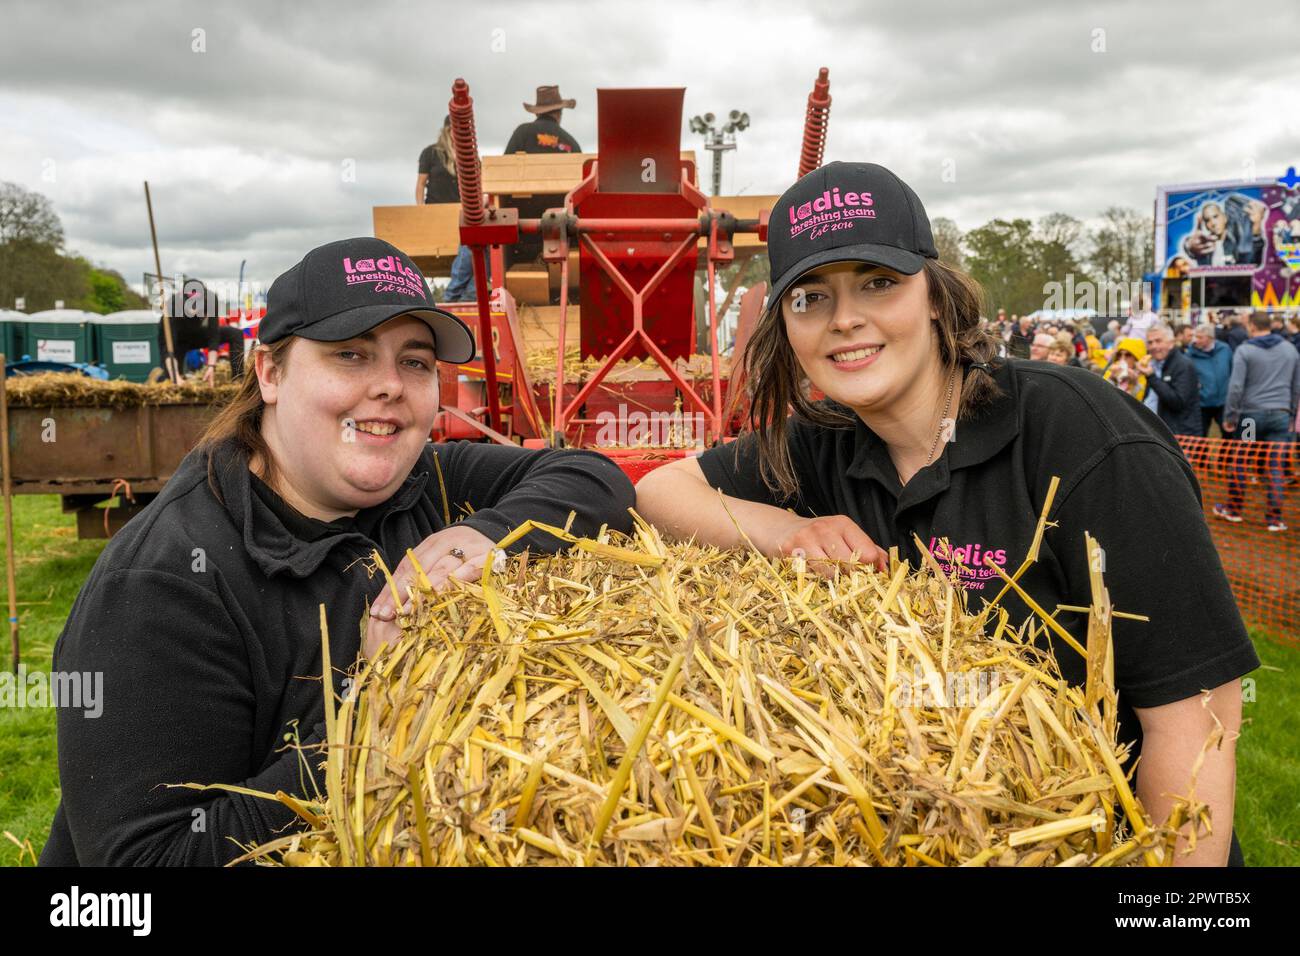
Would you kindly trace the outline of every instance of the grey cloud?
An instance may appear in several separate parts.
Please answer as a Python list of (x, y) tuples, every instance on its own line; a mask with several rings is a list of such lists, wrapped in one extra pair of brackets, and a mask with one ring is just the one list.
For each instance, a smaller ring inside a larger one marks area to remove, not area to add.
[[(1300, 161), (1300, 124), (1279, 104), (1294, 81), (1293, 40), (1300, 30), (1300, 12), (1293, 3), (1226, 11), (1213, 0), (1137, 4), (1112, 0), (1057, 4), (996, 0), (905, 3), (815, 2), (507, 3), (318, 2), (311, 5), (239, 2), (104, 3), (7, 0), (0, 44), (0, 96), (57, 105), (58, 121), (0, 119), (0, 176), (41, 190), (40, 163), (47, 156), (89, 180), (52, 193), (72, 246), (132, 277), (153, 264), (140, 194), (146, 151), (154, 152), (152, 181), (165, 259), (227, 276), (245, 256), (255, 274), (268, 280), (319, 241), (371, 231), (370, 206), (410, 201), (418, 152), (434, 136), (457, 75), (471, 82), (483, 152), (499, 152), (537, 84), (554, 82), (579, 102), (565, 124), (589, 150), (596, 148), (595, 90), (602, 86), (685, 85), (687, 113), (745, 108), (754, 120), (728, 162), (727, 183), (751, 193), (779, 192), (794, 176), (805, 99), (819, 65), (830, 66), (834, 103), (827, 157), (884, 161), (914, 184), (931, 211), (970, 228), (994, 216), (1035, 218), (1056, 208), (1086, 218), (1113, 204), (1149, 208), (1156, 183), (1234, 177), (1247, 156), (1267, 175)], [(1092, 30), (1105, 29), (1107, 53), (1091, 52)], [(356, 162), (357, 182), (340, 182), (343, 161)], [(204, 29), (207, 53), (191, 52), (195, 28)], [(956, 162), (957, 182), (940, 179), (944, 160)], [(194, 163), (196, 149), (224, 157), (223, 162)], [(58, 127), (71, 114), (80, 136)], [(683, 145), (699, 150), (696, 138), (683, 130)]]

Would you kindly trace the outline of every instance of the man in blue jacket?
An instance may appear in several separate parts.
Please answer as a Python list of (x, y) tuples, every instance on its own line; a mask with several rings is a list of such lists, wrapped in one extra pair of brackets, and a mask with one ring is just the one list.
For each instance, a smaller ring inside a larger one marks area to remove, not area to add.
[(1194, 330), (1192, 343), (1185, 353), (1191, 360), (1199, 381), (1202, 435), (1208, 434), (1208, 428), (1211, 421), (1216, 422), (1223, 433), (1223, 407), (1226, 401), (1227, 389), (1232, 367), (1232, 349), (1223, 341), (1216, 338), (1215, 327), (1209, 322), (1198, 325)]

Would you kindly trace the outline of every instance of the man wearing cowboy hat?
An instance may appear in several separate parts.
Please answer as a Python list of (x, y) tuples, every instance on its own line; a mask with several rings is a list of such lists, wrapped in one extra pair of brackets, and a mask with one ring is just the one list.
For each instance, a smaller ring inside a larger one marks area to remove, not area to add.
[[(505, 149), (507, 155), (518, 153), (581, 153), (581, 148), (576, 140), (560, 126), (561, 110), (575, 108), (574, 99), (562, 99), (558, 85), (537, 87), (535, 104), (523, 103), (524, 109), (537, 116), (533, 121), (519, 125), (514, 131)], [(563, 205), (563, 195), (540, 194), (526, 197), (508, 197), (501, 200), (501, 206), (517, 209), (520, 218), (540, 218), (548, 208)], [(534, 262), (540, 258), (542, 250), (541, 236), (521, 237), (519, 243), (505, 248), (505, 263), (508, 270), (513, 264)]]
[(523, 103), (524, 109), (535, 115), (536, 119), (518, 126), (513, 133), (505, 150), (507, 155), (518, 152), (533, 153), (547, 153), (555, 152), (576, 153), (582, 150), (575, 139), (560, 126), (561, 113), (564, 108), (573, 109), (576, 105), (574, 99), (562, 99), (558, 85), (537, 87), (535, 104)]

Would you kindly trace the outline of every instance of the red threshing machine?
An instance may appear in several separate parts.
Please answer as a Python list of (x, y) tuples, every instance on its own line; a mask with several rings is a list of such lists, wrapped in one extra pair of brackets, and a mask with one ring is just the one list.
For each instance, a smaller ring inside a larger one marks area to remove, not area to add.
[[(476, 332), (480, 353), (473, 363), (440, 370), (440, 411), (434, 439), (484, 439), (533, 447), (591, 447), (613, 457), (634, 481), (656, 466), (735, 437), (741, 416), (724, 412), (729, 384), (740, 388), (736, 371), (725, 374), (718, 347), (717, 272), (734, 260), (733, 238), (750, 233), (766, 243), (768, 208), (747, 219), (713, 207), (696, 185), (694, 162), (680, 153), (684, 89), (598, 89), (598, 153), (582, 162), (580, 182), (563, 196), (563, 207), (547, 209), (539, 218), (520, 218), (516, 209), (485, 202), (470, 91), (463, 79), (457, 79), (449, 106), (460, 193), (459, 239), (472, 253), (478, 302), (444, 306), (460, 312)], [(559, 272), (559, 301), (554, 382), (531, 382), (514, 299), (506, 287), (504, 248), (518, 243), (521, 236), (540, 237), (543, 262)], [(821, 165), (830, 103), (827, 70), (822, 68), (809, 98), (798, 175)], [(566, 374), (566, 329), (570, 320), (571, 268), (576, 257), (582, 375)], [(766, 286), (759, 285), (742, 296), (733, 354), (738, 359), (761, 308)], [(708, 315), (707, 356), (697, 354), (695, 275), (701, 267), (706, 276), (704, 295)], [(631, 380), (607, 378), (630, 360), (642, 360)], [(662, 427), (638, 430), (627, 419), (638, 416)]]

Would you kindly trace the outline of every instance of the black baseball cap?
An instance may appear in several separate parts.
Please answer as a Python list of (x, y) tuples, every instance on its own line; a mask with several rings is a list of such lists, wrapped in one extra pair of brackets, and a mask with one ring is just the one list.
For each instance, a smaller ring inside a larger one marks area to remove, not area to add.
[(775, 304), (801, 276), (818, 267), (835, 262), (854, 261), (884, 266), (909, 275), (920, 272), (925, 258), (938, 258), (928, 218), (921, 202), (912, 189), (887, 168), (871, 163), (832, 162), (805, 175), (781, 196), (770, 213), (768, 231), (768, 252), (772, 285), (768, 302)]
[(472, 361), (477, 350), (470, 329), (457, 316), (435, 307), (422, 274), (408, 256), (386, 241), (371, 237), (357, 237), (329, 243), (309, 251), (301, 261), (275, 279), (267, 295), (267, 311), (259, 326), (259, 342), (270, 344), (292, 334), (318, 341), (342, 341), (358, 336), (393, 318), (409, 314), (424, 321), (434, 334), (436, 359), (456, 364)]

